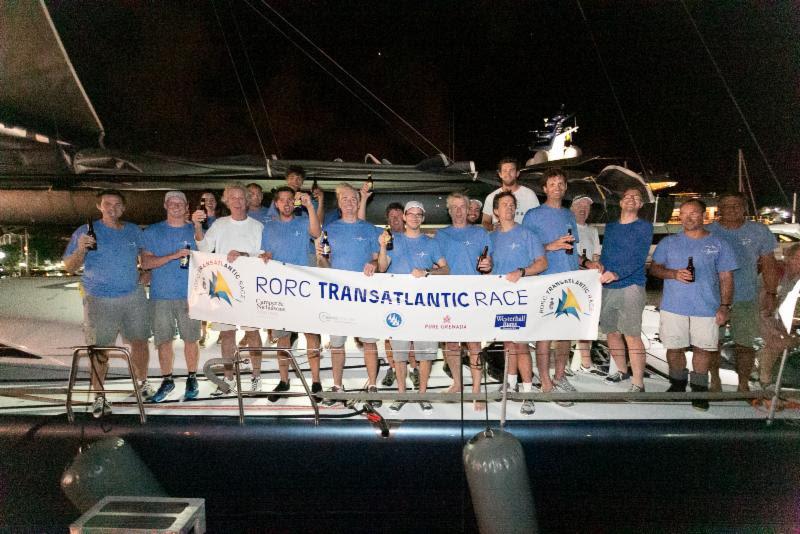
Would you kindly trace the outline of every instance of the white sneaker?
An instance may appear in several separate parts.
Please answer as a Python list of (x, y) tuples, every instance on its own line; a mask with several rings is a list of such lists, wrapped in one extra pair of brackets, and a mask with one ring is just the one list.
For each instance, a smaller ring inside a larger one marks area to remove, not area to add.
[(262, 391), (262, 381), (261, 376), (253, 376), (251, 379), (251, 386), (250, 391), (253, 392), (258, 392)]
[(103, 416), (111, 414), (111, 407), (109, 403), (104, 396), (98, 395), (95, 399), (92, 408), (92, 416), (97, 419)]
[(595, 364), (592, 364), (588, 367), (584, 367), (582, 364), (578, 366), (577, 372), (581, 374), (594, 375), (592, 376), (604, 377), (608, 375), (598, 368)]
[(533, 399), (524, 400), (520, 409), (520, 414), (527, 416), (535, 414), (535, 405)]
[(230, 391), (226, 393), (220, 386), (217, 386), (216, 390), (211, 393), (212, 396), (217, 397), (227, 394), (236, 394), (237, 392), (236, 383), (235, 378), (228, 379), (224, 377), (223, 381), (230, 387)]
[(146, 379), (140, 383), (139, 390), (141, 396), (143, 400), (148, 400), (156, 394), (156, 390)]

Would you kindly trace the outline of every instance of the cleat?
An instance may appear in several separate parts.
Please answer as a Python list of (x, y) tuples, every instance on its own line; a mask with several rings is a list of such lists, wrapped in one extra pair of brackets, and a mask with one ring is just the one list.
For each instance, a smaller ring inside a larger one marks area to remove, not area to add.
[(156, 393), (155, 388), (145, 379), (140, 383), (139, 390), (141, 396), (143, 400), (150, 400)]
[[(368, 401), (370, 405), (374, 408), (379, 408), (382, 406), (382, 402), (383, 401), (375, 399), (377, 400), (372, 400)], [(374, 385), (372, 385), (368, 387), (367, 392), (370, 393), (378, 393), (378, 388)]]
[(419, 370), (418, 368), (414, 368), (409, 374), (414, 389), (418, 390), (419, 388), (420, 379), (419, 374)]
[(225, 378), (223, 380), (225, 384), (227, 384), (230, 388), (228, 392), (224, 391), (220, 386), (217, 386), (217, 389), (211, 393), (212, 396), (217, 397), (227, 394), (237, 394), (236, 382), (234, 378), (229, 379)]
[(199, 394), (199, 387), (197, 379), (195, 376), (189, 376), (186, 381), (186, 385), (185, 389), (184, 398), (186, 400), (192, 400), (197, 398)]
[(433, 407), (431, 403), (427, 400), (418, 401), (424, 415), (431, 415), (433, 411)]
[(161, 384), (157, 392), (150, 397), (150, 401), (154, 403), (159, 403), (164, 401), (168, 396), (175, 388), (174, 380), (164, 379)]
[[(323, 406), (327, 406), (329, 407), (334, 405), (339, 401), (332, 399), (325, 399), (321, 402)], [(341, 392), (345, 391), (343, 387), (335, 386), (335, 385), (328, 390), (331, 392)]]
[(522, 404), (520, 411), (521, 415), (529, 416), (535, 414), (535, 406), (534, 401), (530, 399), (526, 399)]
[(581, 364), (576, 371), (580, 374), (584, 374), (596, 376), (601, 377), (606, 377), (607, 373), (598, 368), (595, 364), (591, 364), (589, 367), (585, 367)]
[(396, 377), (395, 371), (393, 368), (389, 367), (381, 383), (385, 387), (390, 387), (394, 384)]
[(628, 392), (635, 393), (645, 392), (645, 389), (644, 385), (640, 386), (635, 384), (631, 384), (630, 389), (629, 387)]
[(253, 392), (258, 392), (262, 391), (262, 382), (260, 374), (259, 376), (252, 376), (251, 380), (251, 384), (250, 391)]
[(390, 406), (390, 410), (395, 412), (399, 412), (407, 402), (408, 401), (402, 400), (395, 400)]
[(96, 420), (106, 415), (110, 415), (112, 413), (110, 404), (104, 396), (100, 395), (95, 398), (92, 408), (92, 415)]
[[(273, 390), (273, 392), (282, 392), (289, 391), (290, 387), (289, 379), (285, 382), (281, 380), (278, 384)], [(273, 394), (268, 396), (267, 398), (269, 402), (277, 402), (281, 397), (281, 395), (277, 395)]]
[(620, 370), (615, 373), (610, 375), (605, 378), (606, 382), (613, 383), (618, 383), (631, 378), (631, 374), (621, 372)]

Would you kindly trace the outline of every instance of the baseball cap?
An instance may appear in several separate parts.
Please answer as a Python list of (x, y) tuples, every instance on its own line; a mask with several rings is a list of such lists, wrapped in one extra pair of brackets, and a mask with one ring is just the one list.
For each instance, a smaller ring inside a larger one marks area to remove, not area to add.
[(476, 202), (478, 205), (480, 209), (483, 205), (483, 203), (481, 200), (477, 199), (470, 199), (470, 203)]
[(422, 203), (421, 203), (417, 201), (410, 201), (405, 204), (404, 211), (404, 213), (408, 212), (409, 210), (413, 208), (417, 208), (421, 210), (424, 214), (425, 213), (425, 209)]
[(584, 201), (588, 201), (589, 204), (593, 204), (593, 200), (587, 195), (580, 194), (582, 195), (580, 195), (575, 196), (572, 200), (571, 205), (575, 205), (577, 202)]
[(164, 203), (165, 202), (166, 203), (171, 198), (177, 198), (185, 203), (187, 202), (186, 196), (183, 192), (175, 190), (171, 191), (168, 191), (165, 195)]

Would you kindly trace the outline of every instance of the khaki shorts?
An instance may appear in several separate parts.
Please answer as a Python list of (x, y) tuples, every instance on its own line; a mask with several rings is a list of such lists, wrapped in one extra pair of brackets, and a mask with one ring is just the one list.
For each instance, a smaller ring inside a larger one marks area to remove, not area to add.
[(120, 297), (94, 297), (86, 294), (84, 301), (86, 322), (84, 332), (87, 345), (110, 346), (115, 345), (118, 332), (122, 333), (124, 339), (128, 341), (140, 341), (147, 340), (150, 336), (150, 328), (147, 301), (143, 286), (139, 285), (134, 291), (127, 295)]
[[(735, 302), (730, 312), (729, 318), (731, 325), (731, 331), (734, 343), (744, 347), (752, 347), (754, 343), (754, 339), (761, 336), (759, 325), (760, 321), (758, 310), (758, 306), (756, 301), (744, 301), (742, 302)], [(720, 339), (724, 334), (724, 324), (720, 329)]]
[(167, 300), (153, 299), (150, 303), (151, 318), (155, 342), (157, 345), (174, 339), (176, 326), (181, 339), (188, 342), (194, 342), (199, 340), (201, 336), (201, 328), (200, 321), (189, 318), (188, 311), (188, 303), (186, 299)]
[(642, 314), (645, 306), (646, 296), (645, 286), (632, 285), (622, 288), (602, 288), (602, 301), (599, 325), (600, 331), (607, 334), (617, 332), (629, 336), (641, 336)]
[(718, 351), (719, 329), (715, 317), (702, 317), (681, 315), (661, 310), (659, 336), (664, 347), (668, 349), (680, 349), (692, 346), (704, 350), (713, 352)]

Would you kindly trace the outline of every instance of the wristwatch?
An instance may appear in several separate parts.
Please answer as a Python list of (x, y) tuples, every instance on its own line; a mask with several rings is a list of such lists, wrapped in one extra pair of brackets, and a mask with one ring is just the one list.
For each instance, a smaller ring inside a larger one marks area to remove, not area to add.
[(518, 269), (521, 275), (521, 277), (525, 277), (526, 275), (526, 269), (523, 267), (518, 268)]

